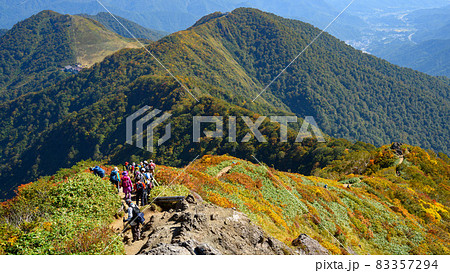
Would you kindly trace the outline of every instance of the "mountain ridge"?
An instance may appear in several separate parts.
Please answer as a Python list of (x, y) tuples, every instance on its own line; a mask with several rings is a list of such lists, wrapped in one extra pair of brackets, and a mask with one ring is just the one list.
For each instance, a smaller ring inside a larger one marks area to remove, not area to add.
[(126, 47), (136, 47), (141, 46), (134, 41), (124, 38), (108, 30), (98, 22), (76, 16), (64, 15), (48, 10), (39, 13), (19, 23), (0, 38), (0, 57), (4, 65), (0, 79), (0, 94), (2, 98), (13, 99), (30, 91), (39, 91), (68, 76), (60, 70), (66, 66), (78, 63), (85, 67), (100, 61), (106, 56)]
[[(244, 160), (227, 155), (218, 156), (205, 155), (183, 168), (174, 168), (158, 164), (156, 177), (160, 185), (152, 189), (150, 200), (157, 196), (185, 196), (190, 193), (195, 197), (176, 205), (171, 210), (153, 205), (149, 208), (156, 212), (145, 223), (143, 236), (147, 241), (139, 252), (151, 254), (187, 253), (202, 243), (205, 234), (219, 234), (216, 229), (226, 225), (233, 229), (225, 233), (223, 239), (232, 243), (228, 245), (221, 244), (220, 236), (209, 236), (205, 241), (213, 251), (218, 248), (226, 254), (235, 251), (232, 245), (239, 244), (239, 236), (234, 236), (235, 240), (230, 240), (226, 234), (247, 231), (251, 240), (244, 239), (246, 253), (260, 253), (260, 244), (270, 243), (270, 239), (252, 226), (257, 225), (276, 240), (274, 248), (265, 251), (274, 251), (278, 254), (292, 254), (298, 245), (299, 233), (316, 240), (323, 253), (338, 254), (414, 255), (449, 254), (448, 246), (449, 196), (450, 159), (437, 157), (417, 147), (396, 145), (382, 147), (374, 151), (368, 169), (374, 172), (346, 175), (338, 180), (283, 172), (257, 162)], [(112, 245), (107, 254), (124, 254), (122, 241), (126, 244), (128, 235), (123, 238), (107, 227), (115, 219), (121, 220), (116, 210), (120, 207), (119, 195), (107, 178), (101, 179), (89, 172), (88, 166), (99, 165), (109, 173), (114, 167), (100, 162), (82, 161), (68, 169), (62, 169), (52, 176), (45, 177), (17, 188), (18, 196), (0, 204), (0, 221), (7, 218), (9, 223), (3, 223), (3, 232), (0, 236), (0, 254), (97, 254), (108, 245)], [(171, 232), (180, 225), (185, 232), (181, 234)], [(83, 247), (73, 246), (74, 237)], [(39, 209), (35, 212), (29, 208), (31, 204)], [(293, 250), (280, 251), (279, 246)], [(335, 167), (340, 167), (342, 162), (334, 162)], [(96, 198), (86, 198), (86, 192)], [(86, 230), (85, 225), (97, 227)], [(253, 234), (260, 239), (254, 242)], [(100, 229), (104, 236), (97, 236)], [(79, 219), (85, 220), (81, 225)]]
[(109, 13), (105, 12), (101, 12), (95, 15), (83, 14), (76, 14), (79, 16), (92, 19), (100, 23), (112, 31), (123, 37), (128, 38), (133, 38), (126, 29), (127, 29), (137, 38), (147, 39), (153, 41), (155, 41), (163, 37), (169, 33), (146, 28), (136, 23), (119, 16), (114, 15), (120, 22), (119, 24)]
[[(203, 102), (196, 106), (191, 97), (142, 49), (125, 49), (108, 56), (105, 60), (54, 86), (0, 105), (2, 110), (0, 142), (2, 146), (0, 161), (5, 184), (11, 187), (29, 178), (47, 174), (89, 158), (101, 159), (106, 158), (122, 159), (134, 153), (148, 157), (148, 153), (124, 144), (124, 118), (146, 103), (165, 111), (172, 111), (180, 115), (179, 124), (189, 124), (192, 113), (228, 115), (228, 106), (236, 113), (246, 112), (248, 116), (297, 114), (300, 118), (310, 114), (318, 120), (319, 125), (328, 135), (345, 137), (352, 133), (363, 133), (373, 143), (390, 143), (393, 139), (415, 144), (419, 138), (422, 145), (428, 148), (427, 142), (433, 141), (445, 148), (446, 138), (440, 137), (448, 132), (448, 124), (440, 122), (448, 111), (448, 83), (421, 73), (391, 65), (384, 61), (354, 50), (326, 33), (287, 72), (254, 103), (249, 103), (283, 66), (320, 31), (310, 25), (252, 9), (239, 9), (224, 16), (212, 19), (189, 29), (168, 36), (148, 46), (149, 50)], [(253, 141), (250, 145), (228, 144), (220, 139), (196, 146), (189, 142), (188, 132), (178, 126), (176, 145), (164, 147), (158, 152), (168, 158), (164, 164), (177, 166), (188, 162), (198, 152), (203, 155), (206, 151), (228, 153), (236, 149), (241, 157), (260, 152), (265, 162), (279, 166), (288, 159), (293, 164), (286, 168), (305, 173), (313, 171), (316, 161), (322, 167), (342, 156), (343, 150), (326, 145), (306, 144), (259, 144)], [(276, 127), (267, 124), (266, 134), (276, 136)], [(386, 128), (397, 134), (389, 137), (380, 133)], [(20, 166), (27, 171), (21, 174), (10, 166)], [(61, 152), (57, 153), (51, 145), (57, 141)], [(404, 126), (415, 131), (395, 131)], [(417, 122), (434, 124), (421, 128)], [(26, 130), (31, 133), (25, 135), (19, 133)], [(343, 144), (348, 149), (352, 144)], [(353, 140), (362, 138), (354, 135)], [(419, 131), (426, 135), (418, 135)]]

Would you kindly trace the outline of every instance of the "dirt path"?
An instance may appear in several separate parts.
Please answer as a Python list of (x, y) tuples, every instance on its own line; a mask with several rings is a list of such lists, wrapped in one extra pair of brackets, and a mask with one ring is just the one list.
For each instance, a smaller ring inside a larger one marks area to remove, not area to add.
[[(123, 239), (125, 251), (127, 255), (136, 255), (142, 247), (146, 242), (145, 238), (148, 236), (148, 232), (141, 232), (141, 241), (132, 242), (132, 235), (131, 230), (132, 229), (128, 228), (123, 234)], [(120, 234), (125, 226), (123, 221), (123, 217), (118, 218), (114, 220), (109, 226), (114, 230), (115, 233)], [(149, 221), (152, 215), (156, 214), (156, 212), (151, 211), (150, 206), (146, 206), (140, 209), (144, 213), (145, 223)], [(120, 191), (119, 195), (123, 200), (124, 194)], [(125, 216), (124, 217), (127, 217), (126, 212), (124, 212)], [(134, 194), (131, 198), (134, 199)], [(125, 210), (127, 207), (125, 204)], [(141, 229), (142, 231), (142, 224)]]
[(216, 178), (218, 178), (229, 171), (230, 170), (231, 170), (233, 166), (230, 166), (226, 167), (219, 172), (216, 176)]

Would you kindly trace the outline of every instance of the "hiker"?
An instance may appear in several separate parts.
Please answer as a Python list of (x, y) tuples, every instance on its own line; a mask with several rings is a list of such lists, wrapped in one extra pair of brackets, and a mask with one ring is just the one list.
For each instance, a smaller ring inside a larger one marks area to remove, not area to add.
[(144, 223), (145, 219), (144, 220), (144, 215), (140, 210), (138, 206), (132, 203), (131, 199), (126, 199), (126, 203), (128, 206), (128, 217), (127, 219), (123, 218), (123, 222), (127, 222), (131, 227), (133, 238), (133, 242), (136, 241), (140, 240), (140, 224)]
[(153, 176), (149, 171), (144, 168), (142, 168), (142, 170), (145, 180), (147, 194), (149, 197), (152, 187), (153, 189)]
[(129, 163), (127, 162), (125, 162), (124, 167), (123, 171), (124, 169), (124, 171), (128, 171), (128, 167)]
[(96, 167), (90, 168), (90, 171), (93, 171), (93, 174), (99, 176), (101, 178), (103, 178), (105, 175), (105, 171), (101, 168), (98, 166), (94, 166)]
[(117, 189), (119, 192), (120, 185), (120, 181), (121, 181), (119, 173), (119, 169), (117, 167), (113, 167), (115, 168), (111, 171), (110, 177), (110, 181)]
[(125, 198), (127, 199), (131, 199), (132, 183), (127, 171), (124, 171), (122, 174), (122, 179), (121, 177), (123, 192), (125, 194)]
[(152, 161), (154, 160), (150, 160), (149, 169), (150, 169), (150, 173), (154, 175), (155, 174), (156, 164)]
[(138, 204), (139, 206), (139, 201), (141, 206), (143, 206), (147, 204), (147, 192), (146, 188), (145, 181), (142, 175), (141, 175), (139, 179), (136, 182), (136, 204)]

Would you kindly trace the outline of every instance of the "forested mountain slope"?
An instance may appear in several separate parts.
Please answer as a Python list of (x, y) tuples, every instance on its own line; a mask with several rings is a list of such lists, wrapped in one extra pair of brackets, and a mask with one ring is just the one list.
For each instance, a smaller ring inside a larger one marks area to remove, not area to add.
[(302, 118), (307, 115), (314, 116), (320, 127), (327, 135), (368, 142), (379, 146), (396, 140), (448, 153), (449, 82), (408, 69), (403, 69), (356, 50), (325, 33), (264, 93), (252, 102), (261, 91), (320, 31), (308, 24), (283, 18), (256, 10), (242, 8), (227, 14), (216, 13), (205, 17), (190, 29), (167, 36), (147, 47), (150, 51), (200, 99), (198, 103), (170, 77), (144, 49), (124, 49), (106, 58), (102, 62), (42, 91), (28, 94), (0, 105), (0, 159), (2, 179), (6, 193), (13, 186), (41, 175), (49, 174), (63, 167), (68, 167), (80, 160), (91, 158), (99, 159), (122, 160), (133, 154), (150, 155), (125, 144), (125, 118), (145, 104), (174, 114), (174, 136), (173, 141), (162, 146), (155, 155), (168, 165), (184, 165), (199, 154), (214, 153), (228, 153), (244, 158), (256, 153), (263, 162), (274, 164), (277, 168), (310, 174), (316, 167), (324, 167), (332, 161), (343, 156), (344, 149), (373, 150), (370, 144), (357, 144), (334, 145), (334, 141), (318, 145), (313, 141), (301, 144), (277, 142), (277, 126), (267, 122), (263, 127), (272, 141), (265, 143), (231, 144), (222, 139), (193, 144), (189, 126), (193, 113), (228, 116), (232, 113), (243, 113), (256, 119), (257, 115), (295, 114)]
[(140, 45), (132, 40), (126, 39), (108, 30), (98, 22), (78, 16), (63, 15), (50, 11), (43, 11), (17, 24), (0, 38), (0, 99), (13, 99), (30, 91), (34, 92), (50, 86), (66, 76), (61, 70), (64, 66), (79, 64), (83, 66), (90, 66), (97, 62), (102, 61), (104, 57), (120, 49), (127, 47), (136, 47)]

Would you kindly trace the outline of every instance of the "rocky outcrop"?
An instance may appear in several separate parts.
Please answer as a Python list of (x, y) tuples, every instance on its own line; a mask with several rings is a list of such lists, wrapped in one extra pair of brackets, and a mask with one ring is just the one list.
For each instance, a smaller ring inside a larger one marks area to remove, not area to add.
[(390, 149), (396, 154), (396, 155), (401, 156), (403, 155), (403, 151), (402, 147), (403, 143), (395, 142), (394, 141), (391, 145)]
[(329, 255), (329, 251), (326, 249), (317, 241), (305, 234), (300, 234), (297, 238), (293, 240), (292, 245), (292, 246), (297, 247), (298, 254), (305, 255)]
[(268, 255), (273, 254), (277, 255), (290, 254), (296, 254), (293, 250), (280, 241), (266, 235), (261, 228), (251, 223), (250, 219), (244, 214), (231, 209), (227, 209), (208, 204), (204, 204), (187, 200), (177, 205), (175, 210), (168, 211), (153, 215), (148, 224), (144, 227), (147, 241), (138, 254), (145, 255), (213, 255), (228, 254), (243, 255), (247, 254), (264, 255)]

